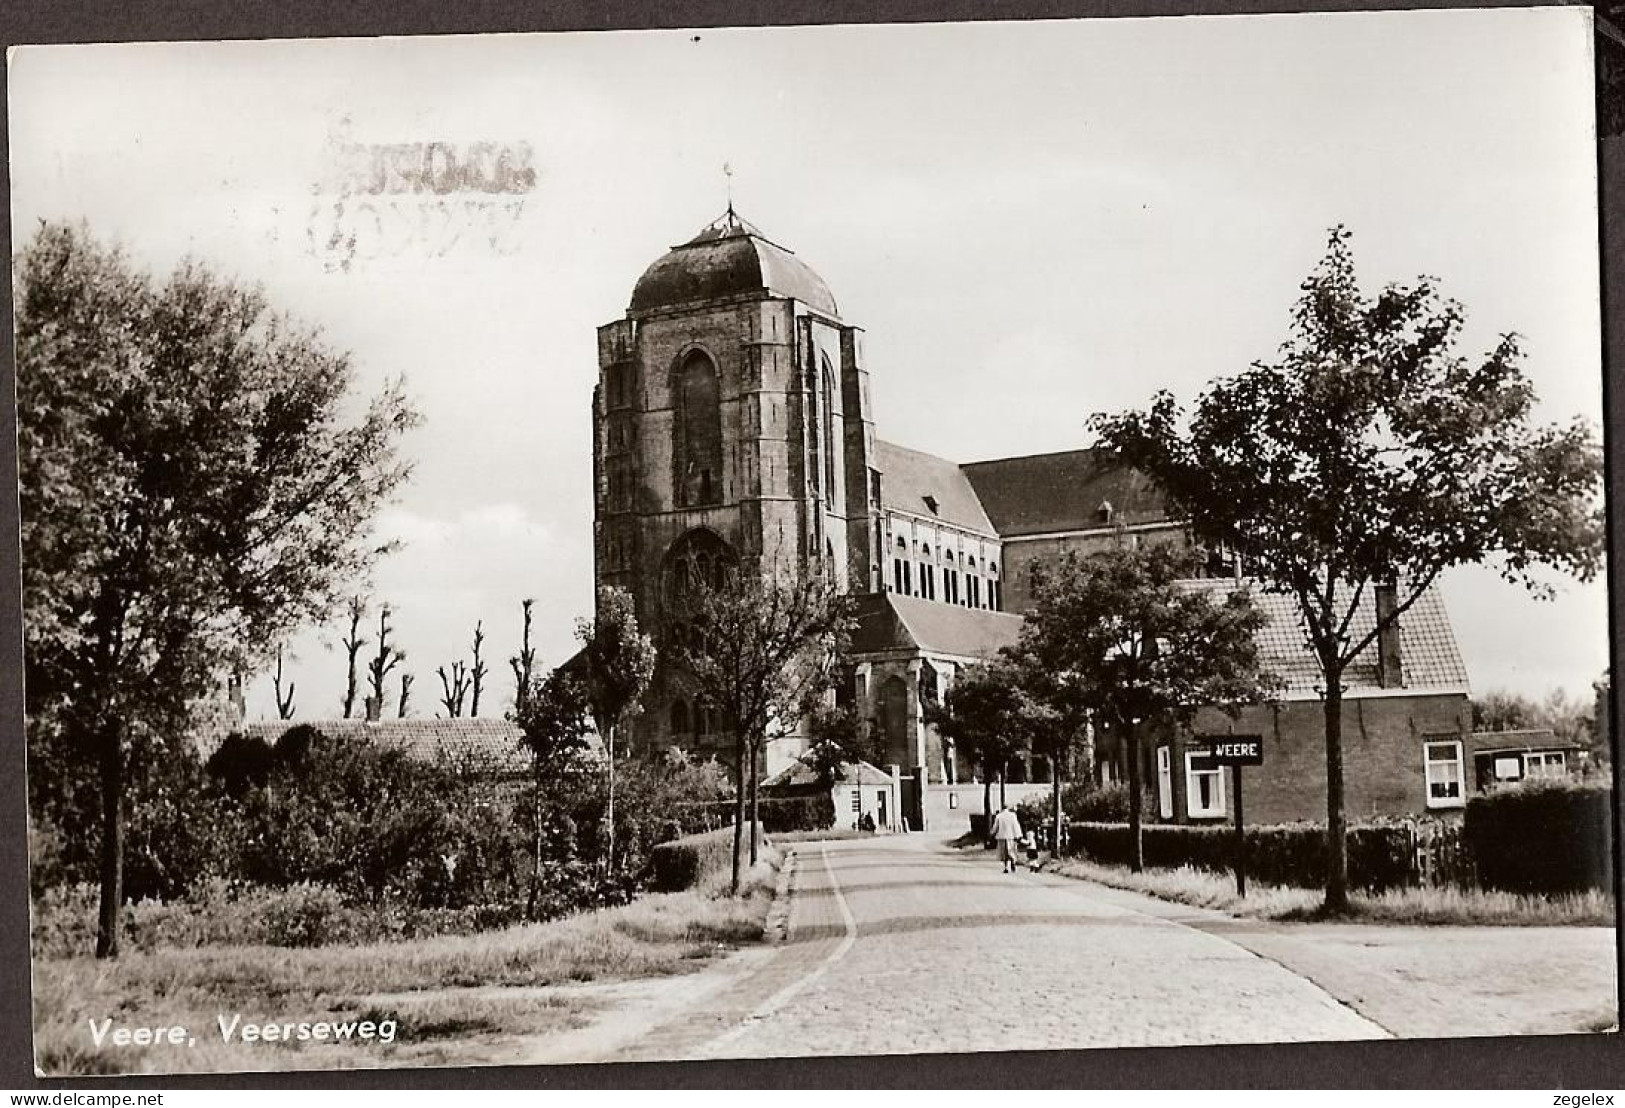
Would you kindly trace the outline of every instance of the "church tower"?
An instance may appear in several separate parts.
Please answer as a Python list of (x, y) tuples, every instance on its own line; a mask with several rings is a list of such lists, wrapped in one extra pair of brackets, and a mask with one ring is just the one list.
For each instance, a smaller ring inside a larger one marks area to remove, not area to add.
[[(717, 564), (806, 567), (826, 558), (841, 586), (867, 592), (879, 587), (873, 429), (860, 329), (844, 324), (825, 282), (801, 260), (738, 216), (730, 206), (724, 215), (653, 263), (637, 281), (625, 317), (598, 328), (599, 380), (594, 396), (595, 582), (625, 588), (635, 599), (639, 623), (662, 644), (678, 579)], [(729, 756), (732, 748), (672, 665), (661, 661), (633, 738), (642, 749), (669, 744)], [(769, 771), (801, 752), (771, 751)]]

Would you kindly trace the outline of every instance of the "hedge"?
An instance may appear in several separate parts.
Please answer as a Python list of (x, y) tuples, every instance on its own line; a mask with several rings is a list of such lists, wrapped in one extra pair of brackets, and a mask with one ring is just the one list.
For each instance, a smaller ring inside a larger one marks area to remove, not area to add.
[[(1324, 884), (1326, 872), (1326, 836), (1323, 826), (1308, 823), (1246, 828), (1248, 875), (1264, 883), (1315, 888)], [(1376, 891), (1414, 884), (1414, 843), (1410, 829), (1401, 823), (1351, 827), (1348, 833), (1349, 879), (1352, 888)], [(1233, 870), (1235, 835), (1232, 827), (1172, 825), (1145, 825), (1141, 832), (1146, 866), (1172, 868), (1187, 866), (1221, 872)], [(1071, 850), (1106, 864), (1127, 865), (1131, 857), (1128, 825), (1076, 822), (1069, 825)]]
[(761, 797), (758, 802), (758, 818), (765, 830), (770, 833), (825, 830), (835, 825), (835, 812), (831, 792), (824, 791), (814, 795), (797, 797)]
[[(650, 856), (651, 886), (658, 891), (679, 891), (699, 885), (712, 876), (731, 870), (731, 851), (734, 835), (732, 826), (673, 840), (654, 847)], [(748, 836), (741, 843), (742, 862), (748, 860), (749, 840)]]
[(1482, 887), (1520, 893), (1550, 894), (1612, 888), (1610, 832), (1612, 790), (1603, 782), (1537, 781), (1471, 798), (1465, 812), (1464, 835)]

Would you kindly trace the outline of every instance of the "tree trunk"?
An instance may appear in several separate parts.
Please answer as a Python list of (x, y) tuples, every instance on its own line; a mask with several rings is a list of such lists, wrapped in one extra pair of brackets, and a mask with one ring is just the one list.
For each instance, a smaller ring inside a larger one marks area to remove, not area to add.
[(985, 756), (982, 761), (982, 773), (984, 788), (984, 816), (987, 823), (986, 837), (990, 842), (992, 837), (991, 822), (992, 818), (991, 801), (992, 776)]
[(1006, 788), (1006, 781), (1008, 764), (1007, 760), (1001, 764), (999, 775), (999, 793), (1001, 809), (1007, 807)]
[(1136, 724), (1131, 721), (1126, 723), (1123, 728), (1128, 765), (1130, 856), (1130, 871), (1137, 873), (1142, 872), (1144, 865), (1141, 803), (1142, 793), (1142, 771), (1139, 738)]
[(1050, 761), (1050, 770), (1052, 778), (1052, 835), (1051, 850), (1058, 859), (1061, 849), (1061, 835), (1062, 805), (1060, 759), (1051, 756)]
[(759, 821), (759, 742), (752, 742), (750, 748), (750, 775), (749, 779), (750, 797), (750, 864), (753, 868), (758, 864), (760, 840)]
[(739, 894), (741, 883), (741, 871), (740, 862), (743, 845), (743, 827), (745, 816), (745, 743), (742, 733), (736, 729), (735, 748), (735, 782), (734, 833), (733, 837), (731, 890), (734, 895)]
[(606, 871), (613, 874), (615, 851), (615, 813), (614, 809), (615, 791), (615, 753), (616, 725), (612, 723), (608, 728), (608, 778)]
[(120, 915), (122, 903), (122, 871), (124, 840), (124, 826), (122, 805), (124, 782), (122, 741), (119, 726), (109, 725), (103, 737), (100, 772), (101, 781), (102, 835), (100, 847), (100, 895), (96, 958), (115, 958), (119, 952)]
[(535, 912), (538, 899), (542, 862), (541, 803), (541, 782), (539, 769), (533, 768), (533, 785), (531, 801), (532, 859), (532, 871), (525, 913), (526, 921), (535, 922)]
[(1328, 913), (1344, 913), (1349, 907), (1345, 803), (1342, 746), (1342, 700), (1341, 667), (1326, 667), (1327, 690), (1324, 705), (1324, 723), (1327, 766), (1327, 880), (1324, 906)]

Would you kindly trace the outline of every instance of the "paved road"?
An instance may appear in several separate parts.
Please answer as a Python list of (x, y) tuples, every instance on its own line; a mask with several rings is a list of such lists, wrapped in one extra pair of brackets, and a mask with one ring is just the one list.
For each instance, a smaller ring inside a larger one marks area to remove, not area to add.
[(1109, 890), (1049, 875), (1004, 874), (990, 854), (951, 851), (938, 841), (918, 836), (803, 844), (791, 861), (787, 938), (736, 984), (700, 998), (682, 1017), (646, 1034), (623, 1058), (753, 1057), (865, 1053), (946, 1052), (1384, 1038), (1384, 1030), (1339, 1003), (1306, 979), (1217, 935), (1130, 907)]

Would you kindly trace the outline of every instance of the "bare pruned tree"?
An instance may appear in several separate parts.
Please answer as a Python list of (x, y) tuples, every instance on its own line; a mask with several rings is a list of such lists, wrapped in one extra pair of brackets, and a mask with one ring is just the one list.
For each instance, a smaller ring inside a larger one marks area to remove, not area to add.
[(360, 626), (366, 611), (366, 603), (362, 596), (353, 596), (348, 603), (349, 627), (348, 633), (342, 641), (347, 657), (347, 683), (343, 703), (343, 718), (352, 717), (358, 686), (358, 660), (362, 649), (370, 642), (360, 635)]
[(531, 644), (533, 599), (522, 600), (523, 620), (523, 633), (521, 650), (518, 655), (510, 657), (509, 661), (516, 683), (515, 704), (518, 709), (523, 710), (531, 687), (535, 656), (535, 652)]
[[(398, 718), (406, 718), (408, 711), (408, 705), (411, 686), (415, 680), (414, 674), (402, 673), (400, 680), (400, 693), (398, 703)], [(404, 655), (400, 656), (404, 661)]]
[(390, 608), (386, 603), (380, 610), (378, 629), (377, 652), (367, 664), (368, 679), (373, 701), (378, 705), (380, 713), (385, 700), (385, 685), (388, 677), (405, 659), (405, 653), (390, 645), (390, 638), (394, 630), (390, 620)]
[(437, 668), (436, 672), (441, 682), (443, 691), (440, 700), (448, 718), (458, 718), (462, 716), (466, 697), (469, 691), (471, 682), (466, 664), (460, 660), (452, 663), (449, 674), (445, 666)]
[(488, 670), (482, 656), (484, 638), (482, 621), (477, 621), (473, 640), (472, 665), (469, 671), (471, 701), (469, 717), (477, 717), (485, 677)]
[(285, 694), (283, 689), (284, 667), (284, 649), (279, 647), (277, 653), (277, 661), (274, 679), (274, 689), (279, 719), (288, 720), (293, 717), (294, 709), (295, 683), (289, 680)]

